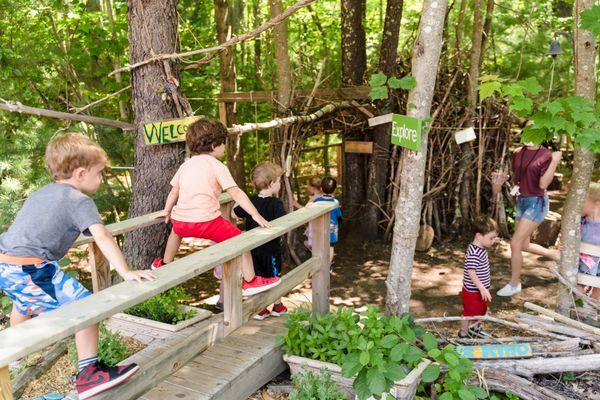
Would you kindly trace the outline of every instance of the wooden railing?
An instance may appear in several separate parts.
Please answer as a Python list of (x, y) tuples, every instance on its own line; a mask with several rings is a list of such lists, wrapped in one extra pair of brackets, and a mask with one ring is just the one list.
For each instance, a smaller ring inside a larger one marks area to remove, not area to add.
[[(329, 309), (329, 213), (336, 206), (331, 203), (321, 202), (294, 212), (271, 222), (272, 228), (255, 229), (177, 260), (156, 271), (157, 280), (143, 283), (124, 282), (106, 288), (88, 297), (0, 332), (0, 400), (13, 400), (8, 364), (59, 341), (82, 329), (102, 321), (121, 311), (212, 269), (217, 265), (223, 264), (224, 312), (200, 323), (194, 327), (197, 331), (183, 342), (166, 348), (160, 357), (147, 360), (131, 382), (97, 397), (97, 399), (131, 399), (135, 398), (175, 371), (220, 338), (229, 334), (239, 327), (253, 314), (287, 293), (311, 275), (313, 292), (312, 307), (315, 312), (326, 313)], [(241, 255), (306, 223), (311, 223), (313, 235), (313, 256), (284, 276), (280, 285), (268, 291), (251, 297), (242, 304), (242, 286)], [(108, 227), (114, 236), (160, 222), (150, 215), (139, 217), (134, 224), (131, 219)], [(78, 239), (77, 244), (91, 243), (89, 238)], [(90, 257), (101, 257), (95, 251)]]

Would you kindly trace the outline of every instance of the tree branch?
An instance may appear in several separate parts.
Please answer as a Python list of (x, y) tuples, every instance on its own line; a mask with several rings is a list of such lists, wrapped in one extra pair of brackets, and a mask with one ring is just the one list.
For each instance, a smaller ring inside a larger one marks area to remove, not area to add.
[(129, 71), (152, 62), (171, 59), (179, 59), (199, 54), (212, 53), (217, 52), (217, 53), (207, 56), (195, 63), (184, 68), (189, 69), (196, 68), (217, 56), (219, 52), (223, 51), (237, 43), (253, 38), (265, 31), (282, 22), (297, 10), (307, 6), (316, 0), (301, 0), (294, 5), (288, 8), (281, 14), (273, 18), (264, 24), (248, 32), (238, 36), (234, 36), (227, 41), (217, 46), (203, 49), (189, 51), (180, 53), (164, 54), (158, 54), (150, 58), (115, 70), (108, 75), (111, 76), (118, 73)]
[(72, 107), (71, 110), (76, 112), (74, 113), (80, 113), (84, 111), (89, 108), (94, 106), (109, 99), (119, 95), (131, 89), (132, 87), (133, 86), (129, 85), (117, 91), (104, 97), (94, 101), (85, 106), (80, 108), (76, 107)]
[(336, 103), (332, 103), (328, 104), (312, 114), (307, 115), (293, 116), (281, 118), (276, 118), (268, 122), (256, 123), (247, 123), (239, 125), (234, 125), (228, 129), (229, 135), (240, 135), (251, 131), (268, 129), (291, 125), (298, 123), (314, 121), (338, 109), (352, 106), (354, 102), (347, 101)]
[(131, 124), (125, 122), (113, 120), (105, 118), (82, 115), (37, 108), (26, 106), (18, 102), (12, 102), (0, 99), (0, 110), (15, 112), (65, 120), (70, 120), (115, 127), (126, 131), (133, 130), (134, 126)]

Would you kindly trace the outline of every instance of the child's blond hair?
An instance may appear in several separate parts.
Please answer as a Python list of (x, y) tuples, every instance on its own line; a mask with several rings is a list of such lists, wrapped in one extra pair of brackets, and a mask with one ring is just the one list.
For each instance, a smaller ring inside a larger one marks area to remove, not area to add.
[(597, 202), (595, 201), (600, 201), (600, 182), (591, 182), (587, 193), (587, 197), (592, 201)]
[(51, 140), (47, 145), (45, 154), (46, 164), (50, 173), (55, 180), (71, 178), (74, 171), (78, 168), (82, 167), (88, 169), (95, 165), (106, 163), (107, 159), (106, 152), (96, 143), (81, 134), (73, 133), (68, 133)]
[(308, 182), (309, 186), (310, 186), (316, 189), (321, 190), (321, 178), (317, 177), (311, 177)]
[(267, 188), (274, 182), (283, 175), (283, 169), (278, 165), (274, 163), (270, 162), (264, 162), (257, 165), (252, 171), (251, 180), (254, 186), (258, 190), (262, 190)]

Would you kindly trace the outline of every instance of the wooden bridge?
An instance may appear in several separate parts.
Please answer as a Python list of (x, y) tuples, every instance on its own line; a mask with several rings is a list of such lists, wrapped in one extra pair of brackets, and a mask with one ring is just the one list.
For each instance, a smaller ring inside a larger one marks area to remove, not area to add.
[[(8, 367), (10, 363), (62, 340), (82, 329), (105, 320), (117, 313), (212, 269), (217, 265), (223, 264), (223, 290), (224, 312), (213, 316), (168, 338), (158, 346), (148, 347), (127, 360), (140, 364), (140, 371), (127, 383), (95, 397), (102, 400), (153, 399), (244, 399), (285, 369), (280, 351), (275, 348), (275, 337), (283, 331), (281, 319), (261, 322), (247, 322), (251, 316), (275, 301), (312, 276), (312, 306), (314, 311), (325, 314), (329, 309), (329, 213), (334, 207), (332, 203), (323, 202), (299, 210), (271, 222), (273, 227), (256, 229), (182, 258), (156, 271), (157, 280), (143, 283), (124, 282), (111, 286), (110, 266), (91, 238), (80, 237), (74, 246), (87, 244), (94, 290), (94, 295), (0, 332), (0, 400), (14, 400)], [(311, 258), (282, 277), (281, 285), (242, 301), (241, 255), (306, 223), (310, 223), (313, 231), (313, 254)], [(162, 222), (155, 213), (134, 218), (106, 226), (114, 236)], [(224, 216), (228, 216), (232, 200), (224, 194), (221, 199)]]

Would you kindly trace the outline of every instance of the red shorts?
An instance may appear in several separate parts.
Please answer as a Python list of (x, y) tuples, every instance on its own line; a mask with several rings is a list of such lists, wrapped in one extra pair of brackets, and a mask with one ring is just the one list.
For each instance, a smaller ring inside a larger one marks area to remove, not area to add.
[(462, 293), (462, 301), (463, 309), (462, 316), (468, 317), (471, 316), (482, 316), (486, 314), (488, 306), (488, 302), (483, 300), (480, 292), (473, 292), (467, 291), (463, 286)]
[(241, 230), (232, 223), (222, 217), (217, 217), (216, 219), (205, 222), (182, 222), (174, 220), (171, 220), (174, 232), (181, 237), (191, 237), (210, 240), (214, 242), (219, 243), (241, 234)]

